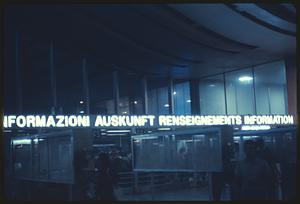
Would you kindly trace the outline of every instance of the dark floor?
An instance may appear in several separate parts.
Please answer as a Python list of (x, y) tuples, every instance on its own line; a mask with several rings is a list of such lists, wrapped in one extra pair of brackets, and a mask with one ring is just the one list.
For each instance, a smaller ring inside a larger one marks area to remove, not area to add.
[[(118, 196), (118, 200), (125, 201), (156, 201), (205, 201), (210, 200), (209, 198), (209, 194), (208, 187), (200, 187), (202, 188), (196, 187), (198, 188), (191, 188), (175, 190), (166, 190), (150, 193), (136, 194), (126, 195), (122, 195), (122, 193), (118, 193), (117, 198)], [(221, 200), (229, 200), (229, 190), (225, 189), (222, 194)]]

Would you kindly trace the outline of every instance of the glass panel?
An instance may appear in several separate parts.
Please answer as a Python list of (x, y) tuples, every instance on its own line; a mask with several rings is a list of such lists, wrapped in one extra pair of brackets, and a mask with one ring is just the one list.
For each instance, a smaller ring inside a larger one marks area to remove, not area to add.
[(48, 162), (48, 149), (47, 140), (45, 139), (39, 139), (38, 143), (39, 151), (39, 178), (42, 179), (48, 179), (48, 169), (49, 171)]
[[(100, 74), (102, 75), (92, 75), (89, 80), (90, 82), (89, 86), (90, 92), (90, 113), (93, 114), (114, 114), (115, 112), (114, 108), (113, 91), (113, 77), (112, 73), (106, 73), (104, 72)], [(85, 103), (81, 104), (80, 103), (81, 107), (85, 107)]]
[(22, 139), (18, 140), (14, 140), (13, 143), (13, 159), (14, 171), (15, 177), (27, 178), (31, 178), (32, 176), (32, 167), (31, 163), (32, 159), (31, 154), (31, 139)]
[(168, 81), (167, 79), (157, 78), (148, 78), (147, 82), (148, 96), (148, 113), (151, 114), (168, 114), (169, 112), (169, 107), (168, 88)]
[(176, 83), (175, 81), (174, 88), (173, 96), (174, 100), (174, 113), (177, 114), (191, 114), (191, 107), (190, 88), (190, 83), (188, 82), (180, 83)]
[(202, 115), (217, 114), (226, 114), (225, 101), (224, 82), (223, 75), (216, 75), (218, 76), (208, 77), (210, 78), (201, 79), (200, 84), (199, 90), (200, 92), (200, 111)]
[(149, 170), (176, 171), (220, 171), (222, 164), (221, 147), (220, 134), (216, 131), (212, 131), (201, 134), (187, 134), (173, 135), (169, 134), (157, 136), (153, 135), (147, 135), (135, 136), (133, 139), (133, 150), (134, 168), (140, 170), (145, 169)]
[(144, 105), (143, 98), (144, 90), (143, 81), (141, 76), (133, 75), (128, 73), (124, 73), (120, 72), (119, 75), (119, 91), (120, 95), (119, 110), (119, 114), (143, 114), (144, 112)]
[(237, 71), (231, 72), (225, 74), (226, 88), (227, 111), (227, 114), (255, 114), (254, 107), (254, 100), (253, 79), (252, 72), (250, 68), (249, 69), (245, 69)]
[(50, 138), (48, 139), (49, 149), (49, 177), (51, 180), (68, 181), (72, 181), (72, 165), (73, 167), (72, 158), (72, 151), (70, 136), (61, 137), (60, 135), (60, 137)]
[(284, 61), (276, 62), (265, 64), (254, 67), (255, 85), (256, 104), (257, 110), (257, 114), (287, 114), (287, 104), (286, 81), (286, 77)]

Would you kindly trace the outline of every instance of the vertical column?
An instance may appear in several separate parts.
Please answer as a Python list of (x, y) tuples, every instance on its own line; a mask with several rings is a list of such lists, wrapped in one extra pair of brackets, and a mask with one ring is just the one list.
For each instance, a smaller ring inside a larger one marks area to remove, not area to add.
[(82, 65), (83, 81), (83, 91), (85, 98), (86, 109), (85, 112), (86, 114), (90, 114), (90, 107), (89, 92), (88, 75), (86, 64), (86, 60), (84, 57), (82, 60)]
[(17, 31), (16, 36), (16, 70), (16, 86), (17, 100), (18, 110), (19, 114), (22, 114), (23, 109), (23, 105), (22, 88), (21, 72), (20, 61), (20, 35)]
[(199, 89), (199, 80), (193, 79), (191, 80), (190, 81), (190, 85), (191, 101), (191, 113), (194, 114), (200, 114), (200, 106)]
[(227, 99), (226, 84), (226, 78), (225, 73), (221, 74), (223, 75), (223, 80), (224, 92), (225, 106), (225, 113), (227, 116), (228, 112), (227, 103)]
[(147, 79), (145, 75), (142, 80), (143, 84), (143, 92), (144, 108), (144, 114), (148, 114), (148, 92), (147, 83)]
[(254, 102), (253, 100), (254, 104), (253, 103), (254, 110), (254, 114), (257, 114), (256, 99), (256, 95), (255, 80), (256, 80), (255, 77), (254, 68), (253, 67), (251, 68), (252, 74), (252, 79), (253, 77), (252, 84), (253, 90)]
[(120, 100), (119, 95), (119, 86), (118, 71), (114, 71), (113, 74), (113, 95), (114, 99), (115, 111), (116, 114), (119, 114), (119, 104)]
[(168, 94), (169, 98), (169, 112), (170, 114), (174, 114), (174, 99), (173, 95), (174, 91), (173, 79), (169, 79), (169, 90)]
[(53, 41), (51, 41), (50, 46), (49, 54), (49, 58), (51, 74), (51, 87), (53, 103), (53, 106), (51, 110), (51, 113), (54, 114), (56, 113), (57, 104), (57, 100), (56, 85), (56, 76), (54, 65), (54, 45)]

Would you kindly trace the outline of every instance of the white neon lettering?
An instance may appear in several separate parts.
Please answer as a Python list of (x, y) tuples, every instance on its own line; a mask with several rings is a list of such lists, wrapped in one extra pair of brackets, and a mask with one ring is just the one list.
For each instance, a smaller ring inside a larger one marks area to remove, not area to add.
[(7, 116), (4, 116), (3, 123), (3, 127), (6, 128), (8, 127), (7, 120)]
[(35, 116), (36, 127), (46, 127), (46, 116), (44, 115), (40, 116)]
[(15, 123), (16, 117), (15, 115), (11, 115), (13, 116), (8, 116), (8, 127), (12, 127), (12, 124)]
[(30, 116), (26, 116), (27, 123), (26, 126), (29, 127), (36, 127), (35, 118), (34, 116), (28, 115)]
[(46, 124), (46, 127), (51, 127), (49, 126), (55, 127), (56, 124), (55, 123), (54, 117), (53, 116), (49, 116)]
[(72, 115), (69, 117), (69, 125), (72, 127), (76, 127), (78, 123), (77, 118), (76, 116)]
[(18, 116), (16, 119), (16, 124), (18, 127), (22, 127), (22, 128), (26, 126), (26, 120), (25, 116)]
[(59, 115), (55, 117), (57, 118), (55, 119), (58, 119), (56, 126), (57, 127), (65, 127), (65, 125), (63, 124), (65, 117), (61, 115)]

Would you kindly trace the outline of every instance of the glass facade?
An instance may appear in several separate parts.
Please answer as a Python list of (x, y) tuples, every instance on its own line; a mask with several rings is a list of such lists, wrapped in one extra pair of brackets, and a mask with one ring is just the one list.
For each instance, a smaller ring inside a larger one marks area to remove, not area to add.
[(256, 102), (257, 114), (287, 114), (287, 102), (286, 79), (285, 66), (283, 61), (273, 62), (274, 63), (265, 64), (254, 67), (254, 78), (255, 86)]
[(191, 105), (190, 88), (190, 84), (187, 80), (187, 82), (180, 82), (174, 83), (174, 89), (172, 94), (174, 99), (174, 113), (177, 114), (191, 114)]
[(223, 75), (219, 75), (207, 78), (200, 80), (199, 90), (200, 102), (200, 112), (202, 115), (217, 114), (226, 114), (225, 100), (224, 83), (224, 79)]
[[(280, 60), (251, 67), (203, 78), (190, 80), (184, 79), (172, 79), (161, 77), (151, 77), (120, 71), (103, 70), (101, 75), (96, 75), (92, 72), (97, 67), (93, 67), (89, 70), (88, 77), (90, 114), (145, 114), (147, 109), (147, 114), (187, 114), (216, 115), (226, 114), (230, 115), (241, 114), (288, 114), (286, 70), (284, 60)], [(62, 114), (86, 114), (87, 104), (82, 86), (82, 76), (77, 75), (70, 79), (67, 78), (68, 85), (61, 89), (59, 82), (57, 86), (60, 89), (57, 94), (58, 105), (62, 110)], [(29, 108), (24, 104), (24, 112), (35, 113), (40, 109)], [(41, 111), (37, 113), (49, 112), (51, 107), (47, 110)], [(56, 81), (64, 81), (62, 77)], [(74, 83), (75, 79), (79, 83)], [(69, 91), (72, 87), (73, 92)], [(172, 88), (169, 86), (173, 84)]]
[(141, 76), (129, 74), (127, 73), (120, 73), (119, 76), (119, 96), (120, 98), (118, 106), (119, 106), (119, 113), (117, 114), (143, 114), (144, 112), (144, 89), (143, 80)]
[[(103, 74), (99, 75), (94, 75), (90, 76), (89, 84), (90, 88), (89, 90), (90, 98), (90, 113), (93, 114), (113, 114), (115, 113), (113, 91), (113, 76), (111, 72), (106, 73), (104, 72)], [(84, 107), (85, 106), (85, 102), (86, 101), (82, 100), (82, 104), (79, 104)]]
[[(241, 114), (287, 114), (287, 98), (285, 65), (283, 60), (281, 60), (252, 67), (205, 78), (199, 79), (199, 86), (197, 91), (199, 91), (199, 102), (200, 110), (199, 114), (204, 115), (210, 115), (226, 114), (230, 115)], [(148, 114), (171, 114), (172, 105), (170, 101), (169, 95), (173, 98), (174, 104), (174, 114), (191, 114), (191, 105), (192, 99), (190, 91), (190, 82), (186, 80), (172, 80), (173, 86), (173, 92), (169, 93), (170, 89), (170, 84), (168, 79), (159, 77), (149, 77), (144, 80), (141, 76), (124, 73), (118, 73), (119, 89), (119, 102), (118, 106), (119, 110), (118, 114), (145, 114), (144, 93), (144, 83), (146, 83), (147, 91), (147, 104)], [(114, 114), (113, 79), (112, 73), (104, 74), (98, 78), (91, 81), (89, 86), (94, 86), (98, 89), (91, 89), (91, 114), (99, 113), (110, 114)]]
[(204, 78), (199, 80), (200, 112), (202, 115), (211, 114), (226, 114), (230, 115), (239, 114), (243, 115), (246, 114), (288, 114), (286, 73), (285, 64), (283, 60), (255, 66), (250, 68), (229, 72), (211, 77)]
[(231, 115), (236, 114), (255, 114), (254, 92), (253, 85), (253, 81), (252, 70), (250, 69), (244, 69), (238, 71), (230, 72), (225, 74), (226, 94), (227, 114)]
[(168, 84), (168, 80), (161, 79), (157, 78), (148, 78), (147, 83), (148, 104), (148, 113), (151, 114), (169, 114), (169, 108), (170, 106), (168, 93), (169, 89)]

